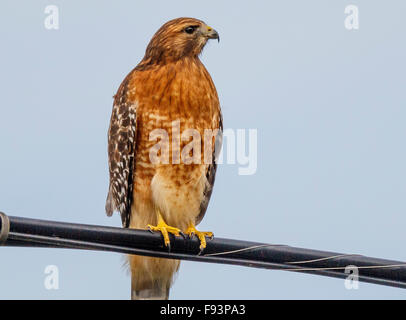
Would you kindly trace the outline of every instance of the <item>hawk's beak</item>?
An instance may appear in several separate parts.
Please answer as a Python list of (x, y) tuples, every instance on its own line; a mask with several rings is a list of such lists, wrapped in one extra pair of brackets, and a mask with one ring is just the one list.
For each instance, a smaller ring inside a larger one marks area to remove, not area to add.
[(219, 43), (220, 40), (220, 37), (217, 31), (212, 28), (208, 26), (207, 25), (207, 29), (206, 36), (210, 39), (217, 39)]

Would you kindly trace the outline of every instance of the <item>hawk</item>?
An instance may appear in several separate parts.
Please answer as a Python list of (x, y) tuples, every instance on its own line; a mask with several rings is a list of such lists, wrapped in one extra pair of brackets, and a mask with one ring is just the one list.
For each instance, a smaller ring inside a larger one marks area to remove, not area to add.
[[(213, 233), (198, 231), (195, 226), (201, 221), (206, 211), (214, 183), (216, 171), (216, 161), (222, 134), (222, 116), (217, 91), (210, 75), (198, 57), (209, 39), (219, 39), (218, 33), (202, 21), (194, 18), (177, 18), (166, 23), (157, 31), (147, 46), (145, 55), (139, 64), (128, 74), (121, 84), (115, 96), (108, 135), (108, 148), (110, 183), (106, 204), (106, 212), (110, 217), (115, 210), (120, 213), (124, 228), (148, 229), (162, 234), (165, 247), (170, 245), (169, 232), (177, 236), (181, 233), (199, 238), (201, 251), (206, 247), (206, 237), (212, 237)], [(167, 299), (174, 275), (179, 267), (179, 260), (130, 255), (128, 259), (131, 275), (131, 299)]]

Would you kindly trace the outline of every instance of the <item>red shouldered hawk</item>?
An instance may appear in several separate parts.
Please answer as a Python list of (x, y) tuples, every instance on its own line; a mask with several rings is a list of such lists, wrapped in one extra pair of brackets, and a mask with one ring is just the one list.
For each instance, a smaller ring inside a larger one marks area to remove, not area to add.
[[(202, 21), (192, 18), (178, 18), (165, 23), (155, 34), (147, 47), (144, 58), (128, 75), (121, 84), (115, 97), (108, 137), (108, 145), (110, 184), (106, 204), (106, 211), (109, 216), (115, 211), (120, 212), (123, 227), (152, 230), (161, 232), (166, 246), (170, 245), (168, 233), (178, 235), (182, 232), (190, 236), (196, 235), (200, 240), (202, 250), (206, 245), (206, 236), (212, 236), (212, 232), (199, 232), (195, 227), (202, 219), (206, 211), (213, 187), (216, 170), (215, 158), (221, 142), (222, 118), (217, 92), (210, 75), (200, 60), (199, 55), (209, 39), (219, 39), (218, 33)], [(179, 267), (179, 261), (175, 260), (131, 255), (129, 261), (132, 279), (132, 299), (167, 299), (174, 275)], [(158, 145), (153, 132), (164, 132), (159, 141), (160, 150), (154, 154), (160, 159), (169, 161), (151, 161), (151, 155)], [(186, 139), (183, 133), (191, 129), (192, 135)], [(205, 158), (209, 154), (210, 162)], [(194, 148), (190, 148), (192, 141)]]

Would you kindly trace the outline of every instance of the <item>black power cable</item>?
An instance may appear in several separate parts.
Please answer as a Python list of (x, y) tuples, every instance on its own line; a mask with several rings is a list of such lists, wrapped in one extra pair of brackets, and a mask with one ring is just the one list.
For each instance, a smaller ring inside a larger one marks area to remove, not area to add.
[(79, 249), (110, 251), (131, 254), (196, 261), (238, 265), (252, 267), (299, 272), (341, 278), (347, 278), (355, 269), (358, 273), (358, 280), (371, 283), (402, 288), (406, 288), (406, 263), (375, 258), (352, 254), (343, 254), (286, 246), (218, 238), (207, 241), (207, 246), (202, 253), (199, 248), (199, 241), (195, 238), (174, 237), (170, 235), (171, 245), (169, 250), (163, 244), (162, 236), (158, 233), (152, 233), (146, 230), (139, 230), (49, 221), (2, 215), (0, 217), (1, 228), (0, 233), (0, 238), (5, 246), (44, 247)]

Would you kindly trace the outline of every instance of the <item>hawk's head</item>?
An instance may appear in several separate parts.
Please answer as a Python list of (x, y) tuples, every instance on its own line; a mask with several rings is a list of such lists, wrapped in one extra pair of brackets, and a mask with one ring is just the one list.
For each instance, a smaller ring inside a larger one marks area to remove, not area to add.
[(200, 20), (192, 18), (177, 18), (166, 23), (157, 31), (151, 40), (146, 50), (144, 61), (149, 59), (149, 63), (157, 63), (180, 59), (186, 56), (198, 56), (209, 39), (219, 39), (219, 34), (213, 29)]

